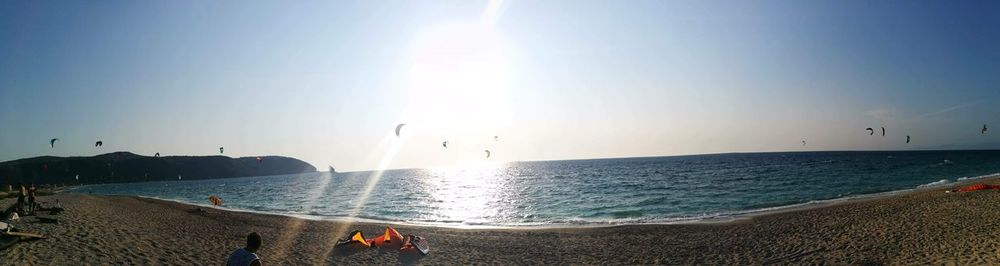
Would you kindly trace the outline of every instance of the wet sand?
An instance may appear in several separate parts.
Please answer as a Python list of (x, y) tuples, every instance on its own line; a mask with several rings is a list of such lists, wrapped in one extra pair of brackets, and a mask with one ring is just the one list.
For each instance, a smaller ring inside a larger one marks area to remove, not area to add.
[[(3, 264), (27, 265), (112, 264), (147, 265), (151, 264), (222, 265), (230, 252), (243, 245), (247, 232), (256, 231), (264, 237), (264, 247), (258, 252), (266, 264), (297, 265), (333, 264), (603, 264), (768, 264), (772, 263), (885, 264), (1000, 264), (1000, 190), (945, 194), (946, 187), (794, 211), (769, 214), (723, 223), (672, 225), (638, 225), (590, 228), (505, 229), (463, 229), (419, 226), (394, 226), (402, 233), (427, 237), (433, 249), (428, 256), (400, 252), (396, 249), (333, 250), (333, 245), (342, 230), (363, 230), (369, 237), (384, 230), (385, 224), (349, 224), (204, 208), (205, 212), (192, 212), (199, 207), (172, 202), (132, 197), (77, 195), (59, 195), (40, 197), (41, 202), (53, 203), (58, 199), (67, 210), (59, 216), (59, 224), (35, 223), (30, 216), (14, 224), (22, 230), (42, 233), (50, 238), (19, 243), (0, 252)], [(1000, 185), (997, 179), (977, 181)], [(9, 198), (1, 204), (13, 203)]]

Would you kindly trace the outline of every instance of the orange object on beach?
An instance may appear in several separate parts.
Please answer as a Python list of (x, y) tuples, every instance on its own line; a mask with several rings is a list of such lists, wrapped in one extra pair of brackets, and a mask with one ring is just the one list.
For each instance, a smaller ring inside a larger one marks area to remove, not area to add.
[(1000, 185), (990, 185), (979, 183), (981, 184), (977, 184), (959, 189), (960, 192), (966, 192), (980, 190), (991, 190), (1000, 189)]
[(384, 233), (377, 237), (370, 239), (366, 240), (371, 244), (380, 247), (385, 244), (402, 243), (404, 237), (400, 233), (391, 227), (387, 227)]
[(347, 239), (342, 239), (338, 241), (335, 245), (335, 247), (339, 247), (357, 243), (365, 247), (369, 247), (372, 245), (364, 237), (363, 233), (360, 231), (353, 231)]
[(218, 197), (213, 195), (208, 198), (211, 203), (215, 206), (221, 206), (223, 203), (222, 199)]

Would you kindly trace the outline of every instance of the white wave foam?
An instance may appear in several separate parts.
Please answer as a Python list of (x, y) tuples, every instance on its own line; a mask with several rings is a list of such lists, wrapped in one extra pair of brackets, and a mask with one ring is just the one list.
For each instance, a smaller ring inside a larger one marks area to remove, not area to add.
[(962, 177), (957, 179), (958, 181), (973, 180), (985, 178), (998, 177), (1000, 177), (1000, 173), (993, 173), (991, 174), (983, 175), (971, 177)]
[(959, 177), (958, 180), (959, 181), (973, 180), (987, 178), (996, 177), (1000, 177), (1000, 173), (991, 173), (993, 174), (988, 174), (984, 175), (969, 177), (967, 176), (963, 177)]
[(975, 177), (978, 178), (983, 178), (996, 177), (1000, 177), (1000, 173), (993, 173), (991, 174), (979, 176)]
[(951, 182), (947, 179), (941, 179), (941, 180), (925, 184), (917, 186), (919, 187), (917, 188), (922, 188), (929, 187), (938, 186), (950, 183)]

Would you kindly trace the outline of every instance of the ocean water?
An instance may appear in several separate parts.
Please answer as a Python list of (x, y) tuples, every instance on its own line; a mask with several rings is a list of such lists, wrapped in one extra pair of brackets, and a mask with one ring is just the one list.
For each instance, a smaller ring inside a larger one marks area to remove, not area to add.
[(468, 226), (525, 226), (659, 223), (721, 218), (754, 212), (893, 191), (907, 190), (993, 175), (1000, 172), (1000, 151), (903, 151), (897, 152), (847, 152), (749, 153), (659, 157), (509, 163), (491, 166), (462, 169), (412, 169), (377, 172), (325, 173), (205, 180), (92, 185), (74, 188), (73, 193), (84, 193), (143, 196), (206, 205), (208, 195), (217, 195), (224, 199), (226, 208), (320, 218), (373, 220), (422, 224)]

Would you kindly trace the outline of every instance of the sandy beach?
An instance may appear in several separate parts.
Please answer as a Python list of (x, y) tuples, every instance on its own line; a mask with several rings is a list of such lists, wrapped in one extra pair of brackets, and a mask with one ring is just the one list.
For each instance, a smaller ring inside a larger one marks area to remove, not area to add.
[[(638, 225), (590, 228), (505, 229), (462, 229), (419, 226), (395, 226), (401, 233), (420, 235), (430, 239), (432, 250), (428, 257), (391, 250), (334, 250), (333, 246), (341, 230), (362, 230), (370, 235), (382, 232), (386, 224), (349, 224), (204, 208), (205, 212), (195, 212), (196, 206), (145, 198), (64, 194), (42, 197), (40, 201), (50, 203), (59, 200), (66, 209), (58, 224), (36, 223), (29, 217), (14, 223), (21, 230), (42, 233), (50, 238), (21, 242), (0, 253), (5, 264), (27, 265), (108, 264), (147, 265), (151, 264), (222, 265), (231, 251), (243, 245), (246, 233), (255, 231), (263, 235), (264, 245), (259, 253), (266, 264), (297, 265), (342, 264), (716, 264), (824, 263), (837, 264), (1000, 264), (1000, 195), (1000, 191), (980, 191), (964, 193), (943, 193), (953, 186), (794, 211), (762, 215), (726, 223), (670, 225)], [(998, 184), (997, 178), (982, 182)]]

